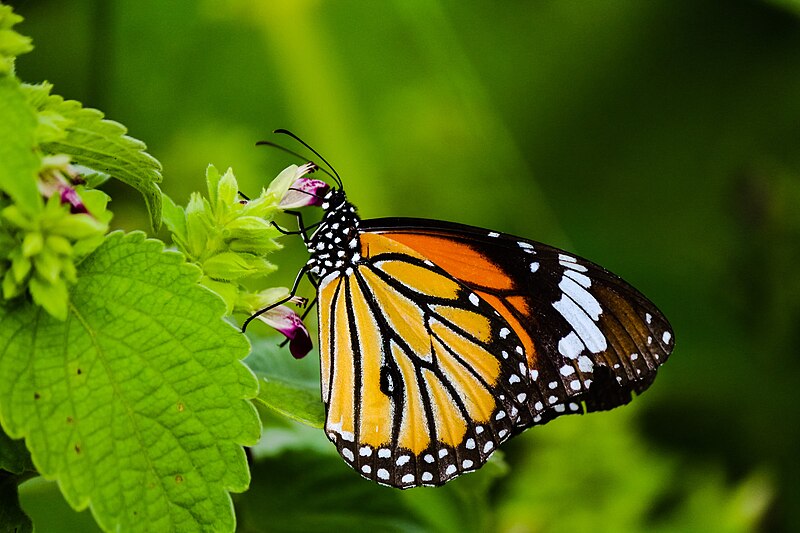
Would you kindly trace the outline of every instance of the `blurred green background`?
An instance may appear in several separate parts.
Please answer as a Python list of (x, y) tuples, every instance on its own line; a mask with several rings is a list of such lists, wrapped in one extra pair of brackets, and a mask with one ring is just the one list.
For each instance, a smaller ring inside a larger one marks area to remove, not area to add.
[[(504, 447), (505, 459), (439, 489), (389, 490), (362, 480), (339, 460), (321, 432), (269, 417), (251, 491), (235, 498), (241, 531), (311, 530), (662, 531), (791, 531), (800, 529), (800, 410), (798, 406), (800, 311), (800, 2), (674, 0), (465, 2), (453, 0), (335, 1), (174, 0), (11, 1), (25, 20), (18, 31), (33, 37), (36, 50), (17, 61), (18, 75), (28, 82), (53, 81), (55, 92), (97, 108), (126, 125), (164, 165), (164, 190), (180, 203), (202, 187), (205, 165), (232, 166), (244, 191), (254, 194), (291, 160), (281, 152), (253, 145), (270, 134), (278, 126), (300, 134), (336, 166), (363, 217), (412, 216), (452, 220), (508, 232), (570, 249), (624, 276), (661, 307), (676, 330), (677, 348), (647, 395), (614, 412), (562, 419), (527, 432)], [(89, 513), (71, 514), (51, 483), (36, 481), (23, 488), (23, 505), (44, 531), (75, 531), (91, 526)], [(148, 229), (143, 204), (135, 191), (111, 184), (116, 227)], [(288, 241), (276, 283), (288, 285), (304, 259), (302, 247)], [(314, 361), (295, 363), (286, 351), (273, 350), (281, 365), (296, 365), (312, 380)]]

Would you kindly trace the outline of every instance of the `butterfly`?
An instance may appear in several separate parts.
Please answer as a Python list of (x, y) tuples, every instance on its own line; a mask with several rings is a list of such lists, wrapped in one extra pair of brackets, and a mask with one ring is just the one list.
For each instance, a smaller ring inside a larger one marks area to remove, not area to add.
[[(621, 278), (586, 259), (542, 243), (494, 231), (449, 222), (411, 218), (360, 219), (334, 170), (336, 184), (319, 199), (324, 215), (311, 236), (298, 218), (310, 257), (297, 277), (309, 276), (317, 289), (322, 401), (326, 411), (325, 433), (346, 463), (367, 479), (400, 489), (441, 485), (464, 473), (479, 469), (503, 442), (526, 429), (563, 415), (606, 410), (625, 404), (652, 384), (658, 369), (672, 352), (675, 337), (668, 321), (655, 305)], [(327, 161), (292, 133), (277, 129), (292, 136)]]

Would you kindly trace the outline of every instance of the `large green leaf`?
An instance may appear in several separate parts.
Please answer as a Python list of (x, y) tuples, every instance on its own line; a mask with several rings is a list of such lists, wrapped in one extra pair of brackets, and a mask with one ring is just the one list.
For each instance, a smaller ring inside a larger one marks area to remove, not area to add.
[(318, 351), (314, 350), (301, 360), (294, 359), (287, 348), (278, 347), (282, 337), (274, 336), (254, 339), (251, 355), (245, 361), (259, 378), (261, 386), (257, 399), (263, 405), (282, 415), (312, 427), (319, 428), (324, 427), (325, 415), (324, 406), (321, 400)]
[(243, 491), (248, 487), (249, 475), (242, 445), (256, 442), (260, 429), (255, 409), (246, 399), (254, 397), (258, 386), (251, 372), (239, 361), (248, 351), (247, 339), (221, 318), (225, 307), (219, 298), (197, 285), (200, 270), (185, 263), (180, 254), (164, 251), (162, 243), (145, 239), (143, 234), (114, 233), (80, 265), (79, 280), (71, 292), (69, 317), (61, 323), (27, 302), (0, 308), (0, 411), (0, 421), (11, 438), (25, 437), (37, 470), (48, 479), (57, 479), (67, 501), (76, 509), (90, 507), (100, 526), (107, 530), (142, 531), (202, 530), (209, 531), (233, 531), (234, 520), (228, 491)]
[(36, 176), (40, 163), (39, 158), (34, 151), (35, 142), (36, 116), (20, 90), (18, 81), (11, 77), (1, 77), (0, 82), (0, 191), (5, 192), (24, 212), (31, 213), (43, 208), (43, 203), (36, 182)]
[(162, 180), (160, 163), (145, 151), (146, 147), (144, 143), (127, 135), (127, 129), (119, 123), (104, 118), (104, 114), (96, 109), (84, 108), (79, 101), (65, 100), (60, 96), (49, 94), (50, 85), (25, 85), (24, 89), (30, 101), (42, 115), (56, 115), (68, 121), (63, 127), (66, 135), (54, 137), (50, 142), (42, 142), (42, 149), (51, 153), (62, 153), (70, 155), (73, 161), (94, 170), (111, 176), (137, 189), (143, 196), (150, 215), (152, 227), (157, 230), (161, 223), (161, 193), (158, 184)]

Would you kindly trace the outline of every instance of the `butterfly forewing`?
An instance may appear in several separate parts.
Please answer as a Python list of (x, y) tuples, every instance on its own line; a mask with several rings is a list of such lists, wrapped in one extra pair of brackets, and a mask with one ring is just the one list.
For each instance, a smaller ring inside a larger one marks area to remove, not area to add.
[(484, 463), (499, 444), (511, 436), (528, 415), (528, 398), (532, 386), (523, 343), (504, 316), (474, 291), (414, 250), (380, 235), (361, 234), (361, 259), (349, 272), (332, 274), (321, 281), (319, 292), (321, 343), (322, 396), (327, 410), (326, 432), (346, 461), (363, 476), (383, 484), (404, 488), (422, 485), (438, 485), (466, 471), (475, 470)]
[(630, 401), (632, 392), (640, 393), (652, 383), (657, 369), (670, 354), (674, 341), (671, 327), (661, 312), (648, 300), (623, 280), (595, 264), (568, 253), (543, 244), (467, 226), (415, 219), (379, 219), (364, 222), (362, 229), (402, 244), (441, 268), (472, 291), (501, 315), (524, 350), (530, 385), (527, 403), (527, 419), (523, 416), (518, 423), (522, 426), (543, 423), (562, 414), (609, 409)]

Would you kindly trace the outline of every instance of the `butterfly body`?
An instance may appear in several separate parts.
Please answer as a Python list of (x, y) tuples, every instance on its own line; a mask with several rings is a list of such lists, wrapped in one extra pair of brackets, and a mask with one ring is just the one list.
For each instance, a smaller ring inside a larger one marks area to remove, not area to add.
[(657, 369), (671, 353), (673, 342), (670, 324), (650, 301), (615, 275), (590, 262), (543, 244), (474, 227), (437, 221), (414, 219), (361, 220), (341, 189), (333, 189), (324, 197), (324, 218), (308, 242), (310, 257), (306, 267), (318, 281), (322, 397), (327, 413), (325, 431), (345, 461), (367, 479), (399, 488), (442, 484), (485, 463), (501, 443), (525, 429), (565, 414), (609, 409), (625, 403), (652, 383)]

